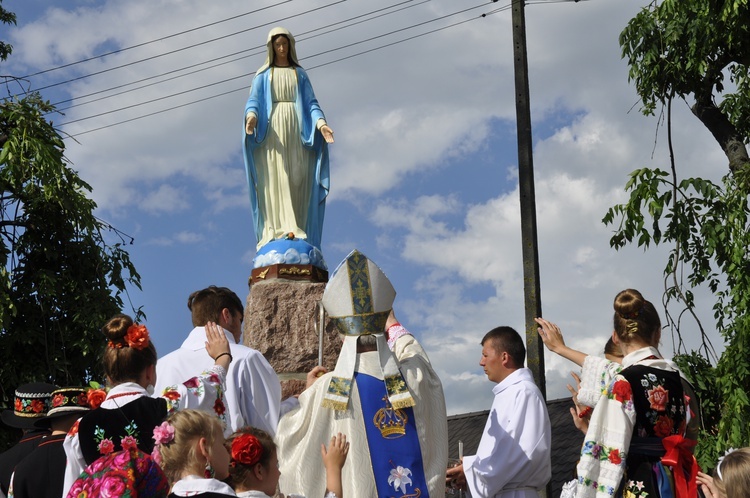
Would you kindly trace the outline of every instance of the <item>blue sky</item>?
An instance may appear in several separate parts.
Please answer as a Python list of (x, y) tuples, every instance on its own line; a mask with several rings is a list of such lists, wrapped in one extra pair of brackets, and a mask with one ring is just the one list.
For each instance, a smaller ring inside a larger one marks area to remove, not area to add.
[[(143, 291), (131, 290), (134, 306), (142, 306), (160, 354), (177, 347), (191, 327), (186, 301), (188, 293), (211, 284), (230, 286), (244, 300), (255, 246), (241, 150), (242, 115), (253, 72), (263, 63), (262, 46), (271, 27), (282, 24), (297, 36), (297, 52), (337, 139), (331, 150), (331, 187), (323, 235), (323, 253), (331, 269), (354, 247), (365, 253), (388, 274), (398, 293), (395, 308), (400, 319), (423, 343), (444, 384), (450, 414), (489, 408), (491, 386), (479, 366), (479, 340), (488, 329), (503, 323), (524, 330), (510, 11), (507, 3), (463, 0), (256, 2), (183, 0), (80, 1), (5, 0), (2, 6), (18, 15), (18, 27), (2, 30), (15, 49), (1, 73), (25, 75), (92, 57), (90, 61), (29, 78), (31, 89), (68, 81), (41, 91), (50, 100), (81, 104), (91, 98), (82, 96), (238, 52), (233, 61), (195, 74), (72, 108), (54, 119), (64, 131), (76, 138), (67, 140), (67, 155), (83, 178), (93, 186), (99, 216), (136, 239), (129, 252), (142, 277)], [(664, 250), (609, 249), (611, 229), (600, 224), (608, 206), (625, 198), (622, 189), (629, 172), (642, 166), (666, 166), (665, 142), (653, 138), (666, 135), (655, 119), (642, 116), (617, 43), (619, 32), (644, 3), (593, 0), (578, 2), (531, 1), (526, 8), (543, 316), (560, 324), (569, 345), (593, 353), (599, 352), (611, 331), (612, 298), (621, 289), (634, 286), (657, 304), (661, 299)], [(681, 174), (720, 178), (727, 162), (708, 132), (691, 116), (687, 105), (676, 105), (674, 137)], [(565, 383), (573, 364), (546, 354), (549, 398), (566, 397)], [(358, 17), (357, 26), (322, 29), (325, 25)], [(113, 124), (183, 104), (189, 105), (119, 125)], [(94, 56), (139, 44), (145, 45), (105, 57)], [(665, 338), (662, 352), (672, 355), (672, 344)], [(701, 313), (710, 319), (710, 301), (706, 301)], [(193, 31), (152, 43), (144, 43), (188, 30)], [(257, 12), (221, 22), (252, 10)]]

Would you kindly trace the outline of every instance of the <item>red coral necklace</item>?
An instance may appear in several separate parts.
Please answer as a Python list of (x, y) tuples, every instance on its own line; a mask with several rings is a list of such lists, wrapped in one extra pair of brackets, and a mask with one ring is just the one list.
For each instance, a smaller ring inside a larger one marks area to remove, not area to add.
[(142, 394), (141, 392), (137, 391), (133, 391), (131, 392), (126, 392), (109, 395), (107, 396), (105, 400), (109, 400), (125, 396), (133, 395)]

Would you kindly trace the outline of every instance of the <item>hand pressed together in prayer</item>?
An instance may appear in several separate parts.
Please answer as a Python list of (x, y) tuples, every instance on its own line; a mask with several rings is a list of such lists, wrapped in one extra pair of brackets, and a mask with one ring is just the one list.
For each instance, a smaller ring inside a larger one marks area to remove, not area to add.
[(466, 490), (467, 488), (466, 482), (466, 478), (463, 467), (463, 462), (461, 464), (448, 468), (446, 472), (446, 487), (457, 489)]

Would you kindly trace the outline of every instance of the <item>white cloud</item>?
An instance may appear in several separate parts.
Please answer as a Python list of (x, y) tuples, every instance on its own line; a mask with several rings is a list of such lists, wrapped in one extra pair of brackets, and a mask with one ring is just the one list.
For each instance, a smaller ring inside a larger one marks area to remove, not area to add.
[(152, 214), (165, 213), (172, 213), (181, 211), (187, 208), (188, 204), (185, 191), (166, 184), (162, 184), (154, 191), (147, 194), (140, 203), (139, 207), (145, 211)]
[[(404, 323), (418, 334), (443, 380), (451, 413), (487, 408), (492, 388), (478, 367), (479, 339), (492, 327), (505, 323), (523, 331), (524, 314), (519, 205), (514, 148), (502, 147), (501, 141), (516, 130), (510, 11), (479, 18), (497, 5), (490, 3), (464, 15), (359, 45), (353, 43), (459, 10), (452, 0), (434, 0), (383, 18), (315, 38), (300, 33), (383, 6), (382, 2), (346, 3), (283, 22), (298, 38), (297, 50), (337, 139), (331, 150), (332, 183), (324, 245), (329, 267), (336, 267), (335, 257), (361, 247), (399, 283), (397, 310)], [(627, 198), (622, 189), (631, 170), (646, 166), (668, 168), (665, 126), (630, 109), (638, 102), (616, 39), (627, 21), (642, 7), (636, 2), (599, 2), (530, 3), (526, 15), (533, 132), (542, 303), (544, 316), (561, 324), (569, 345), (597, 354), (611, 330), (612, 297), (630, 285), (657, 302), (662, 291), (665, 249), (644, 251), (633, 247), (616, 252), (608, 247), (612, 229), (600, 223), (608, 207)], [(66, 122), (128, 106), (137, 107), (64, 126), (71, 135), (236, 89), (228, 95), (76, 137), (81, 144), (68, 141), (67, 154), (89, 184), (102, 211), (122, 222), (143, 225), (139, 236), (155, 247), (169, 247), (169, 261), (182, 250), (190, 262), (206, 257), (203, 241), (228, 250), (235, 232), (248, 233), (251, 225), (241, 148), (242, 111), (250, 84), (250, 75), (264, 60), (261, 51), (253, 50), (250, 57), (159, 85), (67, 110), (56, 122)], [(21, 74), (157, 38), (247, 11), (247, 2), (133, 0), (129, 2), (101, 1), (87, 7), (47, 9), (33, 24), (22, 24), (13, 35), (14, 53), (9, 63)], [(197, 47), (61, 86), (73, 98), (264, 44), (269, 23), (303, 10), (293, 2), (246, 17), (44, 75), (31, 86), (38, 86), (151, 57), (195, 43)], [(715, 179), (727, 172), (726, 160), (710, 135), (680, 102), (673, 107), (673, 132), (678, 167), (684, 176), (701, 175)], [(255, 248), (251, 235), (230, 255), (221, 255), (223, 275), (214, 267), (189, 271), (195, 280), (239, 279), (242, 293)], [(564, 396), (572, 364), (547, 353), (548, 392), (552, 398)], [(318, 68), (314, 66), (468, 18), (465, 24)], [(467, 161), (508, 169), (502, 184), (491, 190), (490, 174)], [(145, 105), (137, 104), (240, 76), (226, 83)], [(177, 281), (173, 272), (161, 280), (175, 280), (171, 293), (182, 295), (194, 282)], [(260, 27), (210, 44), (206, 40), (254, 26)], [(158, 317), (169, 331), (171, 313), (159, 307)], [(142, 191), (148, 193), (139, 210), (129, 200)], [(459, 179), (476, 185), (476, 192), (454, 188)], [(322, 0), (310, 0), (305, 9), (323, 6)], [(172, 314), (183, 316), (183, 298)], [(155, 271), (170, 272), (166, 262)]]
[(175, 234), (174, 237), (177, 242), (184, 244), (193, 244), (201, 242), (206, 238), (201, 234), (197, 233), (188, 231), (182, 231)]
[(168, 235), (164, 235), (152, 238), (146, 241), (145, 244), (154, 246), (169, 247), (174, 246), (178, 244), (183, 245), (195, 245), (205, 241), (206, 237), (202, 234), (189, 231), (181, 231)]

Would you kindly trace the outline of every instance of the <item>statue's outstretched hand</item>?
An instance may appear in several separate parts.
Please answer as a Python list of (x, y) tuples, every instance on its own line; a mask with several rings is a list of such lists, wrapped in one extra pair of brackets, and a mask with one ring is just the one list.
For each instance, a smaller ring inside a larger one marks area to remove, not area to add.
[(256, 126), (257, 122), (257, 118), (255, 115), (251, 114), (246, 119), (246, 126), (245, 130), (247, 135), (252, 135)]
[(327, 143), (334, 143), (334, 134), (332, 129), (327, 125), (323, 125), (320, 129), (320, 131), (324, 138)]

